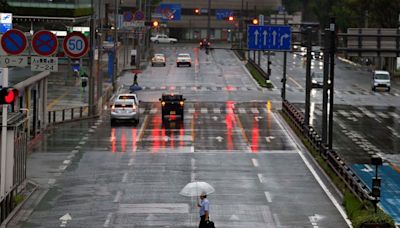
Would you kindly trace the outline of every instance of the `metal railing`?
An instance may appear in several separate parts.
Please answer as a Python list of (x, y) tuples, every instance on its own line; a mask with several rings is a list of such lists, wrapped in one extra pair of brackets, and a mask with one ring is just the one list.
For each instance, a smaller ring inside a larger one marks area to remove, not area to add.
[(48, 123), (49, 125), (66, 122), (69, 121), (77, 120), (90, 117), (88, 113), (88, 106), (82, 106), (80, 107), (75, 107), (57, 110), (54, 110), (48, 111)]
[(353, 192), (360, 200), (373, 200), (370, 189), (367, 186), (346, 163), (340, 156), (337, 152), (333, 150), (329, 150), (326, 144), (322, 143), (322, 138), (318, 134), (313, 127), (306, 127), (304, 124), (304, 114), (298, 110), (295, 106), (286, 100), (284, 100), (282, 104), (282, 108), (284, 113), (288, 116), (290, 120), (294, 125), (303, 135), (314, 150), (318, 152), (324, 160), (331, 168), (342, 180), (346, 184), (347, 188)]

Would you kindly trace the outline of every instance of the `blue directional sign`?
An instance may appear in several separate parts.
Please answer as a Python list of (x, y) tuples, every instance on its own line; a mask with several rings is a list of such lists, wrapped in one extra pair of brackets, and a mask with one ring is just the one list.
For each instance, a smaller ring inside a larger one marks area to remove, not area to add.
[(161, 20), (164, 21), (176, 21), (181, 19), (181, 5), (179, 4), (163, 3), (158, 7), (157, 6), (155, 14), (161, 14)]
[(268, 50), (285, 51), (289, 51), (291, 48), (291, 30), (290, 26), (251, 26), (251, 24), (248, 28), (247, 41), (248, 39), (248, 49), (253, 50)]
[(228, 17), (233, 15), (233, 10), (227, 9), (216, 9), (216, 19), (219, 20), (226, 20)]

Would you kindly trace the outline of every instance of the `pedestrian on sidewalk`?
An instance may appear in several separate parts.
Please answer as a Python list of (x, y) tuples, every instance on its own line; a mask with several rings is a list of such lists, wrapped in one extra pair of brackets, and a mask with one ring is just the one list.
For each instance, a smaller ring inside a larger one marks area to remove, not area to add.
[(138, 84), (137, 80), (138, 76), (136, 72), (134, 76), (133, 85), (136, 86), (134, 85), (138, 86)]
[(201, 209), (199, 211), (200, 219), (199, 228), (207, 228), (207, 226), (209, 219), (209, 202), (205, 193), (201, 193), (200, 198), (201, 201), (199, 202), (197, 206)]

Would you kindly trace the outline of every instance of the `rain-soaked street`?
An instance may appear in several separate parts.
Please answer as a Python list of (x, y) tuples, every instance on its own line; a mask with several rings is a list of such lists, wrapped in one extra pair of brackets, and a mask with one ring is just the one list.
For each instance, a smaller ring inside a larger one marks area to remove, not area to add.
[[(180, 190), (191, 181), (204, 181), (215, 187), (215, 192), (209, 195), (210, 205), (210, 218), (216, 223), (216, 227), (347, 227), (347, 221), (338, 192), (331, 185), (279, 114), (281, 108), (279, 74), (272, 80), (278, 88), (269, 90), (259, 88), (234, 54), (225, 50), (215, 50), (208, 56), (198, 50), (194, 44), (156, 45), (156, 50), (167, 55), (167, 67), (148, 67), (139, 77), (139, 83), (144, 89), (137, 93), (141, 102), (139, 124), (121, 123), (111, 126), (108, 111), (101, 118), (57, 126), (37, 143), (28, 161), (29, 178), (41, 186), (33, 195), (14, 221), (14, 225), (23, 227), (197, 227), (199, 219), (196, 199), (179, 195)], [(364, 170), (370, 154), (374, 152), (385, 156), (396, 164), (397, 134), (400, 130), (395, 123), (400, 114), (395, 107), (367, 104), (378, 99), (364, 99), (361, 95), (349, 95), (349, 99), (335, 106), (335, 147), (354, 168)], [(172, 120), (162, 123), (158, 98), (164, 93), (183, 93), (186, 100), (184, 121)], [(194, 66), (177, 68), (174, 55), (183, 52), (191, 53)], [(290, 90), (288, 97), (301, 108), (304, 92), (299, 89)], [(132, 82), (132, 74), (128, 72), (120, 78), (121, 92), (125, 92)], [(318, 128), (321, 111), (318, 100), (314, 106), (313, 124)], [(291, 72), (298, 72), (298, 78), (292, 75), (299, 85), (302, 66), (293, 64)], [(274, 72), (278, 72), (279, 65), (276, 57), (274, 61)], [(313, 97), (316, 101), (321, 95), (317, 92)], [(359, 104), (349, 104), (358, 100)]]

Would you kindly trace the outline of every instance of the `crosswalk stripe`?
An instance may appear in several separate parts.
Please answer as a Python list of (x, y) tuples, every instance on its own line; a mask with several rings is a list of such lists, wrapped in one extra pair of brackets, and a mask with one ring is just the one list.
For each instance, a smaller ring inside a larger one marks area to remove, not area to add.
[(352, 114), (357, 117), (360, 118), (363, 116), (362, 114), (356, 111), (351, 111)]
[(251, 112), (254, 114), (258, 114), (260, 112), (255, 108), (251, 108)]
[(389, 116), (382, 112), (378, 112), (377, 115), (383, 118), (389, 118)]
[(338, 110), (338, 113), (346, 117), (347, 117), (351, 114), (348, 113), (344, 110)]
[(189, 108), (189, 113), (192, 114), (196, 111), (195, 110), (194, 108)]
[(201, 108), (201, 113), (204, 114), (208, 112), (208, 109), (206, 108)]
[(240, 114), (245, 114), (246, 112), (247, 111), (243, 108), (239, 108), (238, 111)]
[(157, 108), (153, 108), (150, 110), (150, 114), (155, 114), (157, 112)]
[(220, 108), (214, 108), (213, 111), (215, 113), (221, 113), (221, 112)]
[(395, 118), (399, 118), (400, 117), (397, 113), (393, 112), (389, 112), (389, 114)]

